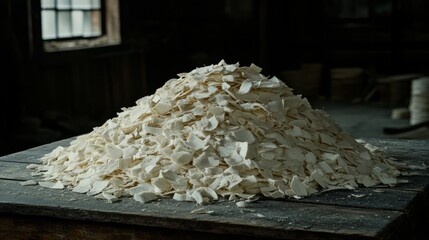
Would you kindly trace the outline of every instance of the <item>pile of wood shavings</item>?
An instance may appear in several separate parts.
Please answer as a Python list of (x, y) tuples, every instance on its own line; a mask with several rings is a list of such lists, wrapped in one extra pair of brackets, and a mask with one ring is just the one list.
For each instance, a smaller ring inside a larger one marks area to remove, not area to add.
[(261, 194), (267, 198), (304, 197), (321, 191), (337, 189), (353, 189), (362, 185), (367, 187), (379, 184), (395, 185), (400, 172), (397, 164), (383, 155), (377, 148), (357, 141), (349, 134), (341, 130), (325, 111), (313, 109), (305, 98), (293, 94), (292, 90), (276, 77), (267, 77), (261, 74), (262, 69), (253, 64), (247, 67), (241, 67), (237, 64), (227, 64), (223, 60), (218, 64), (194, 69), (188, 73), (178, 74), (179, 79), (172, 79), (167, 82), (152, 95), (139, 99), (133, 107), (125, 108), (114, 118), (107, 121), (88, 134), (80, 136), (67, 147), (59, 147), (42, 157), (43, 164), (27, 166), (42, 175), (46, 179), (38, 184), (47, 187), (61, 189), (68, 186), (73, 192), (84, 193), (113, 202), (125, 196), (132, 197), (137, 201), (145, 203), (165, 196), (180, 201), (194, 201), (199, 204), (208, 203), (221, 197), (234, 201), (253, 199)]

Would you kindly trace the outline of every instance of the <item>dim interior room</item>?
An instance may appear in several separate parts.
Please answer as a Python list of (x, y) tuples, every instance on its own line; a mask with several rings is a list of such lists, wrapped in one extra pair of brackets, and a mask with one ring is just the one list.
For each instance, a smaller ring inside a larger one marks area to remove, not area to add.
[[(300, 1), (266, 0), (165, 0), (147, 1), (111, 0), (1, 0), (0, 4), (1, 30), (2, 75), (1, 82), (0, 156), (5, 156), (91, 132), (125, 109), (136, 105), (137, 100), (153, 94), (171, 79), (178, 78), (178, 74), (189, 72), (196, 68), (217, 64), (222, 61), (243, 66), (255, 65), (261, 68), (261, 74), (270, 78), (274, 76), (291, 88), (294, 94), (306, 99), (314, 109), (322, 109), (334, 119), (342, 129), (357, 139), (391, 140), (411, 144), (415, 139), (427, 144), (429, 135), (429, 0), (304, 0)], [(227, 233), (234, 235), (234, 230)]]
[[(359, 137), (421, 137), (407, 132), (411, 125), (427, 121), (427, 100), (413, 96), (411, 87), (413, 79), (424, 78), (427, 72), (429, 34), (427, 30), (428, 18), (424, 10), (427, 4), (423, 1), (378, 0), (374, 1), (356, 0), (352, 1), (330, 0), (313, 2), (307, 1), (226, 0), (222, 1), (145, 1), (140, 2), (107, 0), (87, 1), (48, 0), (44, 1), (6, 1), (2, 3), (3, 53), (7, 60), (3, 70), (2, 103), (2, 135), (1, 154), (5, 154), (90, 131), (94, 127), (115, 116), (122, 108), (134, 105), (136, 100), (152, 93), (170, 79), (195, 68), (217, 63), (223, 59), (228, 63), (255, 64), (262, 68), (262, 73), (268, 76), (276, 76), (316, 106), (324, 108), (347, 130)], [(416, 102), (413, 109), (418, 119), (412, 119), (412, 98)], [(422, 82), (420, 88), (428, 85)], [(406, 135), (396, 135), (399, 131)]]

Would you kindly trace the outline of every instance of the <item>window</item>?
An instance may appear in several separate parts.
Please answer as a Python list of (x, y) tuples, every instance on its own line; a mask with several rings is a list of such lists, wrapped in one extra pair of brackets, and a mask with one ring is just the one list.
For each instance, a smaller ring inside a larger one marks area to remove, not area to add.
[(119, 22), (119, 7), (118, 0), (40, 0), (41, 18), (41, 36), (45, 51), (53, 51), (77, 49), (118, 44), (120, 43)]
[(101, 26), (102, 21), (101, 16), (101, 7), (100, 0), (42, 0), (41, 3), (42, 37), (44, 40), (77, 37), (91, 37), (102, 35)]

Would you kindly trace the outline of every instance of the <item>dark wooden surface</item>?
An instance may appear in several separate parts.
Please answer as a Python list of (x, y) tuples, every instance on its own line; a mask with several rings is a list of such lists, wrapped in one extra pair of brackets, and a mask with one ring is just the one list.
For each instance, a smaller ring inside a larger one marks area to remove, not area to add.
[[(299, 200), (294, 199), (274, 200), (262, 199), (253, 203), (247, 208), (238, 208), (234, 203), (224, 200), (201, 206), (188, 202), (178, 202), (167, 198), (144, 204), (125, 198), (115, 203), (108, 203), (83, 194), (74, 193), (67, 189), (60, 190), (48, 189), (38, 186), (20, 186), (21, 181), (32, 179), (38, 181), (41, 177), (33, 176), (26, 166), (31, 163), (40, 163), (39, 158), (59, 145), (67, 146), (71, 139), (63, 140), (6, 156), (0, 157), (0, 239), (171, 239), (339, 239), (423, 239), (425, 235), (429, 235), (429, 171), (425, 170), (416, 176), (403, 176), (410, 182), (391, 187), (360, 188), (356, 190), (341, 190), (322, 193)], [(400, 161), (420, 165), (424, 163), (429, 166), (429, 141), (425, 140), (416, 141), (410, 140), (368, 139), (372, 144), (386, 148), (387, 153)], [(190, 212), (201, 207), (214, 212), (210, 214), (196, 214)]]

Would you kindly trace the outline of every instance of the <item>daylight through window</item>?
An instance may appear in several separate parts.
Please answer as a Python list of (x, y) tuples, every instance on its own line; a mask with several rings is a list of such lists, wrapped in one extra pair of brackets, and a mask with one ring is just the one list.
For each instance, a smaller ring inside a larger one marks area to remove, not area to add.
[(102, 35), (102, 10), (101, 0), (41, 0), (42, 40), (58, 40), (72, 38), (84, 38), (97, 37)]

